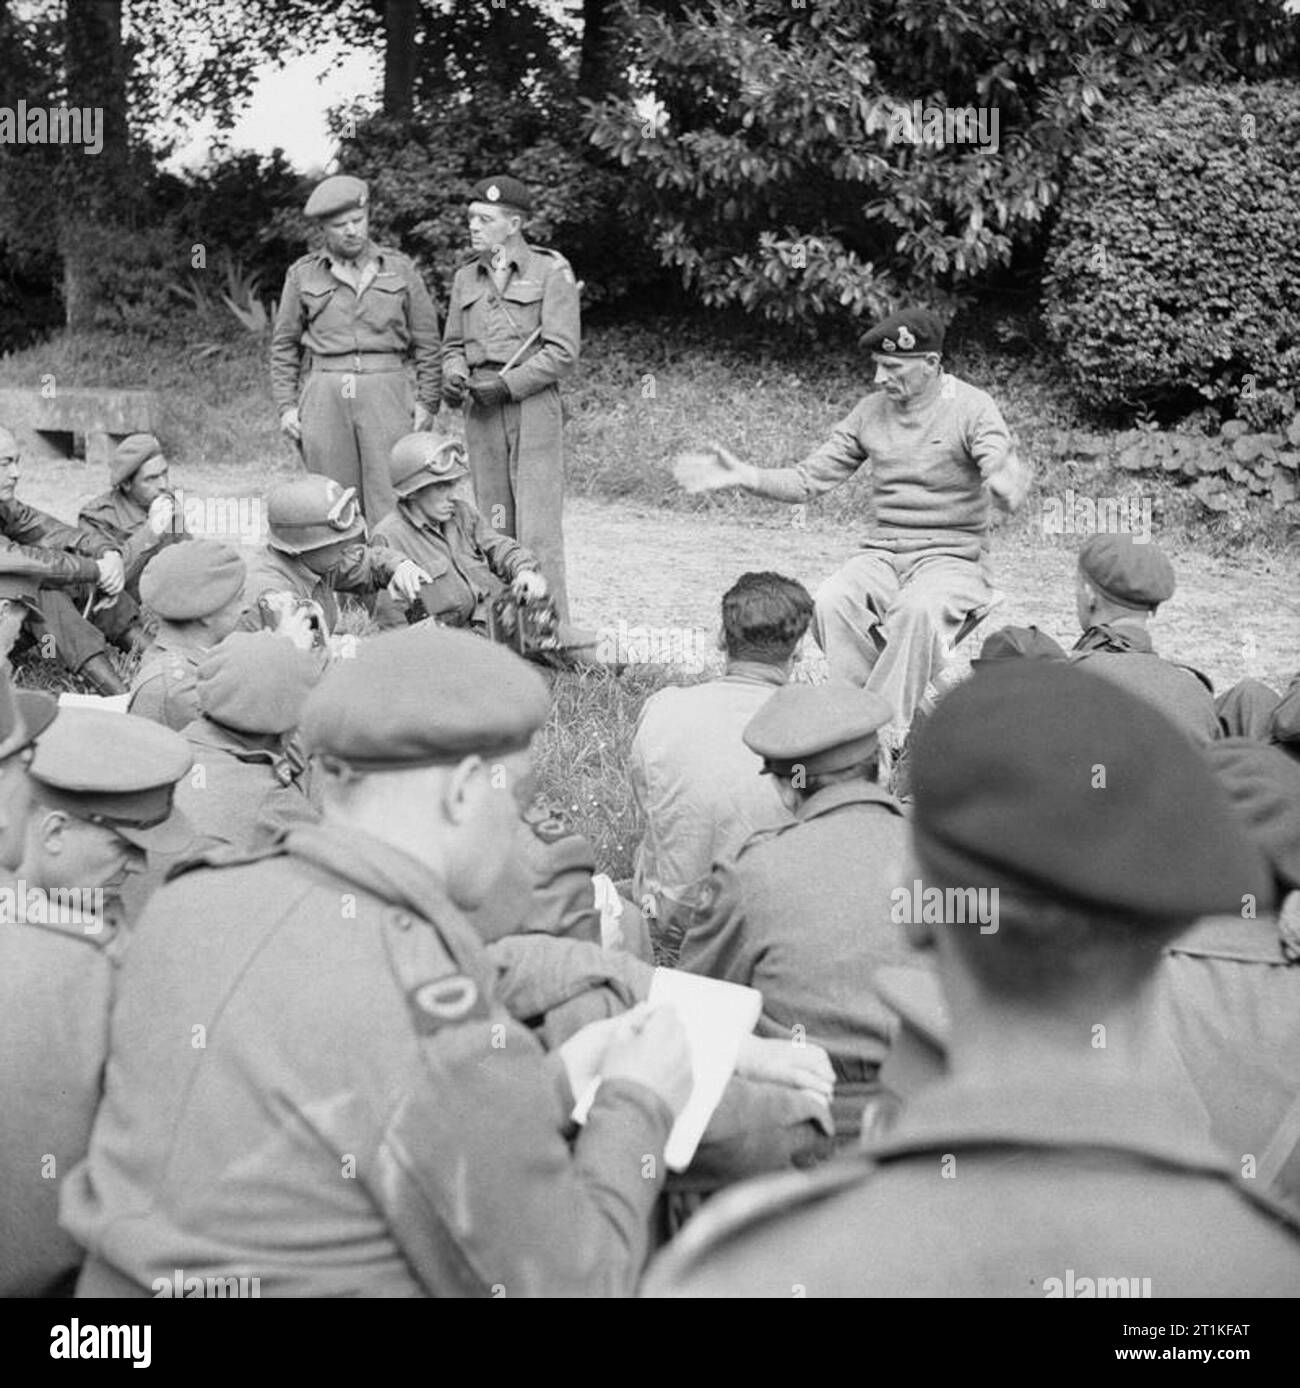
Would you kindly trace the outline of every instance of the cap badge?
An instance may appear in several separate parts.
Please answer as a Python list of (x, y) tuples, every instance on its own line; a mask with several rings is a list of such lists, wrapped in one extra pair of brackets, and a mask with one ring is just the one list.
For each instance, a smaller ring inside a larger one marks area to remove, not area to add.
[(488, 185), (485, 195), (488, 201), (494, 202), (499, 201), (501, 195), (499, 187), (496, 184)]
[(915, 345), (916, 339), (906, 325), (900, 327), (897, 336), (898, 344), (901, 349), (905, 351), (911, 350)]

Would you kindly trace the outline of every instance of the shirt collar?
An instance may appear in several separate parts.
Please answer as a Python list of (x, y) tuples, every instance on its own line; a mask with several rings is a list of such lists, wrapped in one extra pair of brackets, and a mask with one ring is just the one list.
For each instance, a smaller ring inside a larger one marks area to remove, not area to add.
[(786, 671), (782, 668), (762, 661), (728, 659), (724, 673), (721, 678), (729, 682), (762, 684), (780, 687), (788, 683)]
[(1137, 1154), (1170, 1165), (1231, 1176), (1234, 1167), (1212, 1142), (1191, 1108), (1162, 1093), (1151, 1076), (1125, 1077), (1124, 1081), (1098, 1079), (1079, 1066), (1068, 1075), (1010, 1076), (996, 1084), (955, 1077), (935, 1082), (910, 1099), (895, 1128), (866, 1147), (866, 1155), (882, 1161), (929, 1152), (1002, 1145), (1051, 1149), (1109, 1149)]
[[(506, 267), (521, 272), (525, 270), (531, 250), (521, 235), (516, 241), (503, 243), (506, 248), (504, 263)], [(492, 251), (488, 250), (480, 253), (479, 260), (480, 268), (490, 273), (492, 269)]]
[(859, 777), (822, 788), (802, 802), (795, 813), (795, 818), (802, 822), (815, 818), (850, 804), (878, 804), (898, 815), (903, 815), (903, 807), (897, 800), (880, 786)]

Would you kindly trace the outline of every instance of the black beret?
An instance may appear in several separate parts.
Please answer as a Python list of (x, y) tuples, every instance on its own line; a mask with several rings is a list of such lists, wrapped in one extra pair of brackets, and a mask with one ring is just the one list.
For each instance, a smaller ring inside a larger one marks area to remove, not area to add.
[(313, 191), (304, 208), (304, 216), (314, 220), (322, 220), (355, 209), (364, 209), (368, 203), (368, 189), (364, 180), (348, 175), (334, 175), (323, 180)]
[(515, 654), (477, 635), (441, 628), (413, 627), (364, 640), (353, 658), (338, 661), (307, 699), (300, 723), (300, 734), (307, 751), (363, 772), (456, 763), (468, 755), (500, 756), (524, 749), (546, 717), (550, 700), (547, 684), (529, 664)]
[(1079, 905), (1163, 918), (1241, 911), (1243, 895), (1269, 900), (1268, 874), (1260, 854), (1240, 828), (1225, 795), (1198, 749), (1156, 708), (1119, 686), (1068, 663), (1032, 660), (998, 661), (944, 697), (918, 736), (914, 767), (916, 852), (924, 868), (951, 885), (1021, 887)]
[(916, 356), (943, 351), (944, 327), (938, 316), (926, 310), (913, 308), (895, 313), (860, 336), (859, 345), (871, 353), (902, 356)]
[(142, 603), (161, 617), (170, 621), (192, 620), (211, 615), (233, 600), (243, 589), (246, 570), (245, 561), (236, 549), (213, 539), (196, 538), (166, 548), (149, 560), (142, 571), (139, 584)]
[(472, 187), (468, 198), (468, 202), (485, 202), (499, 204), (526, 214), (532, 211), (532, 201), (528, 188), (519, 180), (508, 175), (483, 178)]
[(1079, 550), (1078, 567), (1103, 596), (1121, 605), (1137, 609), (1154, 608), (1171, 597), (1175, 589), (1176, 579), (1172, 564), (1155, 543), (1149, 541), (1138, 543), (1131, 534), (1095, 534)]
[(877, 694), (846, 684), (833, 683), (817, 686), (803, 684), (787, 685), (774, 692), (749, 721), (742, 734), (745, 745), (764, 759), (763, 772), (789, 777), (801, 766), (805, 775), (816, 775), (853, 766), (865, 760), (877, 747), (877, 730), (891, 721), (894, 712), (888, 702)]
[(234, 632), (210, 650), (197, 669), (196, 690), (200, 711), (223, 726), (245, 734), (276, 735), (288, 732), (297, 725), (305, 699), (322, 677), (327, 656), (321, 650), (301, 650), (285, 637), (266, 632)]

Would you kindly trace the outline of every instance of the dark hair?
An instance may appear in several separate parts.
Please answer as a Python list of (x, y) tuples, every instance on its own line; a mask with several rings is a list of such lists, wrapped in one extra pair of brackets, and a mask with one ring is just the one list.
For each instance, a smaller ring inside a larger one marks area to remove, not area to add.
[(789, 658), (808, 629), (814, 610), (813, 598), (801, 583), (773, 572), (750, 572), (742, 575), (724, 595), (722, 602), (722, 621), (727, 655), (733, 659), (754, 659), (776, 664)]

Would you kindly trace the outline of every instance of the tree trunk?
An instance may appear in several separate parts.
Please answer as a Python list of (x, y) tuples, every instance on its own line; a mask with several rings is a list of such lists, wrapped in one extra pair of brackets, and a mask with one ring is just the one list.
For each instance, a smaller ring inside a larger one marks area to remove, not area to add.
[(63, 198), (64, 218), (58, 231), (62, 256), (66, 326), (75, 330), (91, 325), (96, 305), (91, 257), (102, 252), (93, 229), (107, 220), (113, 206), (128, 206), (127, 58), (122, 42), (122, 0), (67, 0), (64, 24), (68, 105), (100, 112), (103, 148), (96, 156), (73, 146), (63, 151), (63, 174), (70, 196)]
[(592, 100), (600, 100), (626, 85), (626, 76), (621, 74), (617, 53), (613, 51), (615, 0), (583, 0), (582, 9), (583, 21), (578, 80), (579, 94)]
[(414, 42), (418, 0), (384, 0), (384, 26), (385, 48), (383, 102), (383, 114), (392, 119), (409, 120), (412, 111), (416, 58)]

